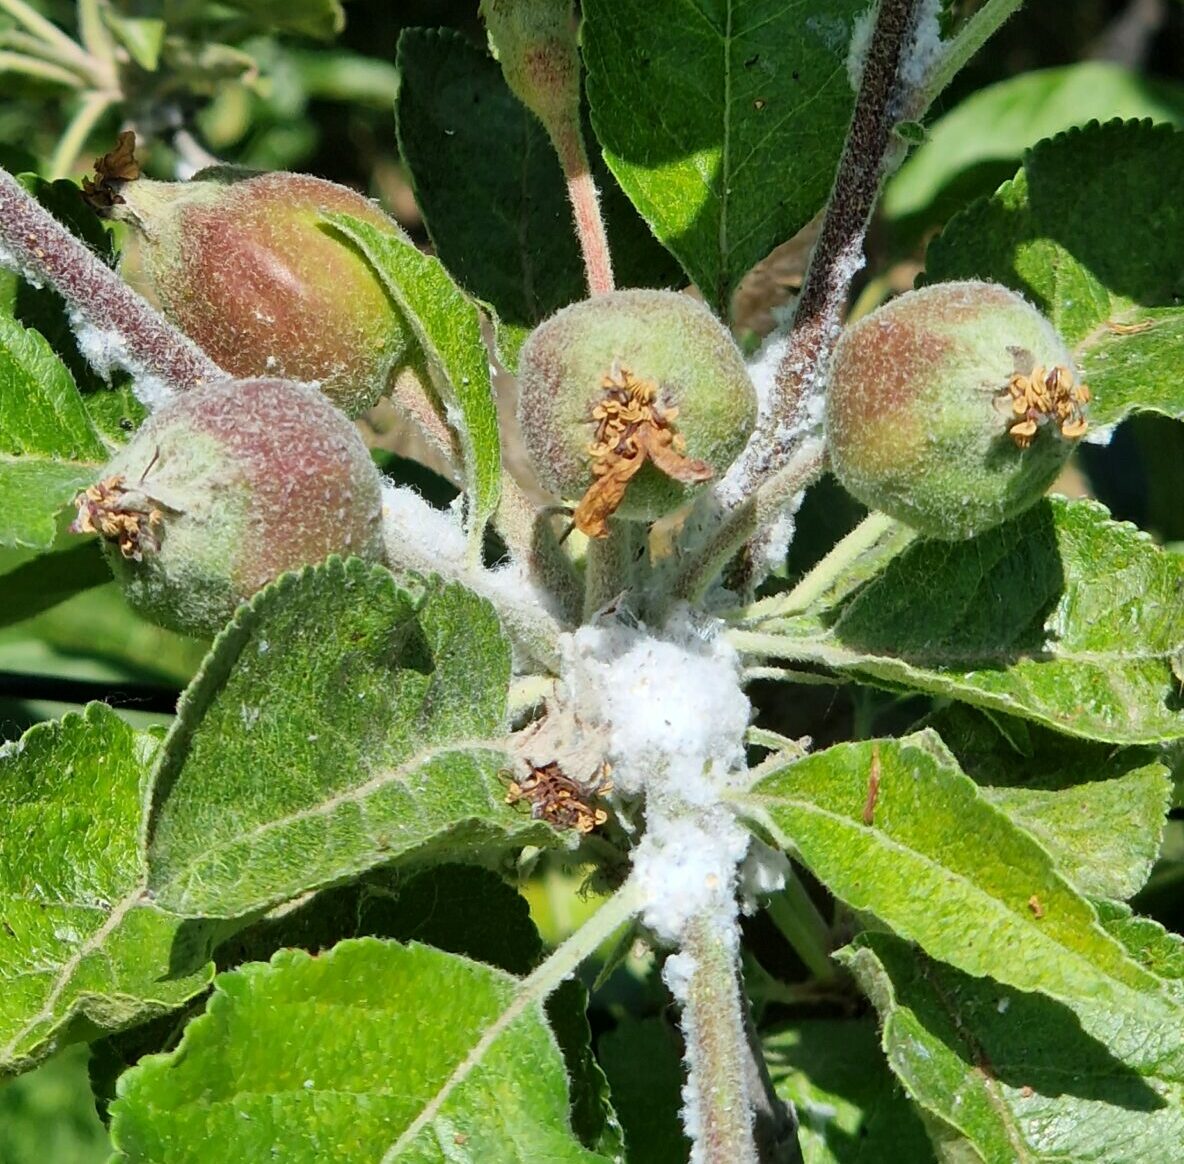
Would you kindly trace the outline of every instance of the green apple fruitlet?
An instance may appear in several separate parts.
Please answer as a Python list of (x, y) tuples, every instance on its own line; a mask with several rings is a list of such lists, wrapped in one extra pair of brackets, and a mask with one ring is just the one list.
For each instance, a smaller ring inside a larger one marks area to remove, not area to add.
[(326, 212), (344, 212), (399, 236), (402, 230), (372, 202), (346, 187), (302, 174), (270, 173), (245, 177), (217, 169), (199, 174), (193, 181), (173, 183), (138, 180), (121, 183), (108, 215), (128, 221), (141, 236), (139, 276), (167, 315), (233, 377), (263, 376), (317, 383), (330, 400), (352, 417), (374, 405), (404, 362), (410, 337), (406, 322), (364, 257), (320, 222)]
[(189, 391), (153, 414), (106, 468), (102, 479), (79, 495), (74, 532), (100, 534), (108, 560), (131, 606), (150, 620), (183, 633), (210, 637), (224, 625), (239, 604), (281, 574), (336, 554), (379, 558), (382, 554), (380, 477), (354, 425), (312, 387), (279, 380), (257, 379), (214, 383)]
[(988, 283), (968, 281), (937, 284), (902, 295), (851, 326), (840, 339), (831, 365), (826, 408), (826, 429), (831, 464), (836, 477), (857, 499), (933, 537), (951, 540), (969, 538), (1024, 511), (1045, 494), (1087, 426), (1083, 410), (1090, 392), (1078, 379), (1071, 355), (1059, 335), (1037, 310), (1010, 289)]
[(757, 398), (740, 353), (728, 332), (705, 307), (683, 294), (657, 290), (627, 290), (597, 296), (562, 309), (534, 330), (521, 350), (519, 366), (519, 418), (525, 444), (544, 486), (565, 500), (579, 500), (574, 525), (592, 537), (606, 536), (609, 515), (652, 521), (680, 504), (694, 485), (722, 473), (742, 449), (756, 421)]

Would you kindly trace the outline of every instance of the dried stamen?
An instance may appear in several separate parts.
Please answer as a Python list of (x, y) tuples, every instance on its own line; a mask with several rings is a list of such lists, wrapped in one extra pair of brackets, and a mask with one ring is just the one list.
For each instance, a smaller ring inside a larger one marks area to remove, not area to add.
[(671, 427), (679, 409), (662, 409), (657, 401), (658, 387), (653, 381), (638, 379), (626, 368), (616, 365), (603, 379), (604, 396), (594, 406), (590, 419), (597, 427), (588, 449), (594, 480), (573, 514), (574, 526), (590, 537), (602, 538), (608, 535), (607, 520), (621, 504), (627, 483), (648, 460), (664, 474), (679, 482), (692, 483), (708, 480), (715, 472), (705, 462), (685, 457), (685, 439)]
[(163, 520), (163, 511), (142, 493), (125, 489), (125, 476), (118, 474), (106, 478), (78, 493), (74, 500), (79, 513), (69, 528), (71, 532), (82, 534), (94, 533), (117, 545), (123, 558), (139, 562), (143, 560), (145, 552), (157, 552), (160, 547), (160, 537), (157, 529)]
[(530, 804), (532, 819), (542, 819), (556, 828), (573, 829), (582, 834), (586, 834), (607, 821), (607, 810), (593, 806), (589, 801), (612, 792), (609, 764), (602, 764), (588, 783), (580, 783), (567, 776), (556, 760), (538, 767), (527, 759), (530, 774), (522, 779), (509, 781), (506, 803), (512, 805), (524, 800)]
[(1062, 438), (1073, 440), (1080, 438), (1089, 427), (1083, 409), (1092, 397), (1086, 383), (1077, 382), (1071, 370), (1060, 364), (1048, 370), (1038, 364), (1028, 375), (1017, 373), (1011, 376), (1007, 388), (1016, 420), (1009, 426), (1008, 433), (1020, 448), (1029, 447), (1041, 424), (1056, 423)]
[(82, 178), (82, 195), (96, 212), (101, 212), (125, 201), (119, 192), (124, 183), (138, 179), (142, 173), (135, 155), (135, 133), (129, 129), (118, 134), (117, 143), (113, 149), (95, 160), (95, 180), (86, 177)]

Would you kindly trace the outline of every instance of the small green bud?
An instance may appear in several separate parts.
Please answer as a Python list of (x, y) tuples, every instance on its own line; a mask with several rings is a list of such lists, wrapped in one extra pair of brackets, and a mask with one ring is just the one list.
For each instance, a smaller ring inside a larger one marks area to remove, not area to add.
[(517, 98), (537, 116), (553, 137), (578, 121), (580, 96), (580, 63), (577, 42), (577, 24), (571, 0), (481, 0), (481, 11), (486, 23), (491, 50), (499, 62), (508, 85)]
[(600, 295), (564, 308), (534, 330), (522, 348), (519, 363), (519, 421), (526, 446), (543, 486), (567, 501), (579, 501), (574, 524), (589, 536), (605, 536), (608, 515), (650, 521), (681, 505), (696, 484), (723, 472), (744, 446), (757, 418), (756, 394), (741, 355), (729, 333), (703, 305), (680, 293), (652, 290), (629, 290)]
[(214, 383), (188, 392), (153, 414), (106, 468), (103, 479), (78, 496), (74, 532), (100, 534), (111, 567), (131, 606), (155, 623), (195, 636), (211, 637), (231, 618), (237, 606), (284, 572), (320, 561), (331, 554), (382, 557), (380, 476), (354, 425), (315, 390), (296, 383), (263, 379)]
[(122, 183), (108, 215), (129, 221), (141, 236), (139, 276), (163, 311), (226, 371), (237, 377), (263, 376), (318, 383), (324, 394), (351, 417), (374, 405), (402, 364), (411, 338), (405, 321), (363, 256), (324, 227), (320, 217), (326, 212), (345, 212), (402, 237), (401, 229), (372, 202), (346, 187), (302, 174), (274, 173), (244, 177), (232, 171), (214, 170), (183, 184), (139, 180)]
[(830, 372), (826, 410), (826, 430), (832, 468), (842, 484), (859, 500), (933, 537), (954, 540), (971, 537), (1022, 512), (1041, 498), (1087, 428), (1083, 409), (1089, 398), (1088, 388), (1078, 380), (1070, 352), (1052, 326), (1021, 297), (1003, 286), (971, 281), (939, 284), (901, 295), (846, 330), (836, 348)]

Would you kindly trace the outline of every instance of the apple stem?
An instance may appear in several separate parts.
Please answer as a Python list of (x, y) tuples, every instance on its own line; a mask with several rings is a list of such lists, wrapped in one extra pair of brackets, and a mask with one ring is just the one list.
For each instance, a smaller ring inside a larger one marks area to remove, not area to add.
[(615, 286), (610, 252), (597, 190), (591, 172), (582, 133), (574, 117), (565, 125), (556, 129), (551, 136), (565, 176), (575, 224), (585, 266), (589, 291), (592, 296), (613, 292)]

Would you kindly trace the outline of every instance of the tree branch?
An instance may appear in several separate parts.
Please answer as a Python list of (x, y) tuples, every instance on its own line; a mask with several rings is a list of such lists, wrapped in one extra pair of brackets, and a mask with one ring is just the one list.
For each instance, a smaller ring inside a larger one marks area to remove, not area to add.
[(203, 383), (229, 378), (211, 359), (120, 279), (121, 278), (33, 199), (8, 172), (0, 168), (0, 265), (12, 267), (34, 282), (48, 282), (64, 297), (73, 315), (101, 335), (100, 348), (82, 342), (83, 351), (103, 375), (114, 365), (125, 367), (138, 379), (151, 379), (164, 389), (158, 395), (191, 388)]
[(829, 360), (841, 328), (842, 313), (852, 278), (863, 264), (863, 242), (884, 178), (897, 151), (892, 131), (907, 104), (906, 93), (912, 86), (902, 79), (902, 66), (919, 18), (931, 0), (880, 0), (867, 50), (853, 114), (831, 194), (776, 373), (770, 405), (750, 443), (717, 490), (726, 508), (733, 508), (775, 471), (815, 424)]

